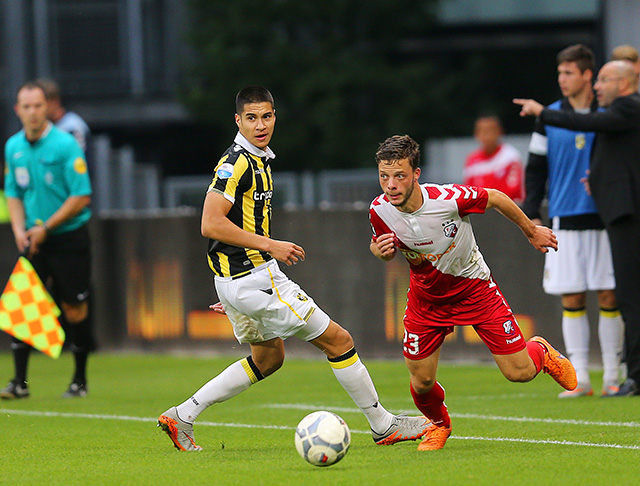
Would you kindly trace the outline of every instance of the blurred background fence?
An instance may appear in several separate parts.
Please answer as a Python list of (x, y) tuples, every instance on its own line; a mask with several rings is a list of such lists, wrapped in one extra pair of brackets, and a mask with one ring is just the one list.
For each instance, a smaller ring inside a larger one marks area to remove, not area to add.
[[(176, 352), (221, 351), (239, 352), (242, 347), (234, 341), (228, 320), (208, 310), (208, 305), (217, 301), (212, 283), (212, 275), (206, 263), (206, 240), (199, 235), (199, 211), (184, 209), (145, 214), (134, 214), (95, 218), (91, 224), (94, 244), (94, 317), (100, 345), (102, 351), (127, 350)], [(370, 254), (368, 248), (370, 229), (366, 211), (342, 210), (285, 211), (276, 209), (274, 231), (275, 238), (295, 241), (306, 249), (307, 259), (300, 264), (285, 268), (285, 272), (305, 289), (332, 318), (349, 329), (364, 356), (399, 357), (401, 352), (402, 318), (408, 285), (408, 263), (399, 258), (385, 265)], [(543, 255), (535, 251), (517, 228), (493, 210), (485, 215), (473, 216), (473, 222), (480, 247), (498, 283), (517, 316), (525, 334), (541, 333), (555, 342), (561, 341), (559, 300), (542, 293), (541, 286)], [(447, 343), (446, 359), (491, 359), (489, 354), (472, 329), (457, 331)], [(9, 225), (0, 225), (0, 277), (7, 279), (17, 257)], [(310, 346), (292, 338), (289, 345), (295, 350), (312, 350)], [(2, 334), (0, 340), (7, 344), (0, 349), (8, 350), (8, 337)]]
[[(407, 283), (407, 267), (401, 260), (385, 266), (368, 253), (367, 205), (379, 191), (373, 157), (378, 142), (395, 133), (409, 133), (423, 145), (423, 181), (460, 182), (465, 154), (476, 145), (471, 136), (475, 116), (488, 110), (502, 117), (510, 142), (525, 155), (533, 120), (520, 118), (510, 99), (531, 96), (547, 104), (558, 98), (555, 56), (563, 47), (580, 42), (592, 47), (601, 65), (616, 44), (640, 45), (640, 2), (632, 0), (395, 0), (304, 2), (266, 2), (258, 9), (249, 0), (7, 0), (0, 3), (0, 133), (5, 140), (20, 128), (12, 109), (18, 85), (31, 78), (52, 77), (60, 83), (65, 105), (86, 119), (94, 135), (88, 159), (94, 187), (92, 232), (95, 245), (94, 306), (98, 335), (103, 350), (236, 349), (226, 322), (206, 309), (215, 297), (205, 258), (206, 241), (199, 235), (200, 208), (215, 162), (234, 136), (233, 96), (244, 84), (265, 83), (275, 94), (279, 125), (272, 145), (278, 156), (275, 162), (274, 237), (298, 242), (307, 249), (308, 260), (287, 270), (336, 320), (351, 329), (363, 354), (399, 356), (400, 323)], [(515, 227), (494, 213), (473, 218), (480, 247), (527, 334), (540, 331), (556, 342), (561, 341), (559, 300), (543, 294), (541, 286), (543, 256), (534, 251)], [(472, 333), (461, 332), (450, 338), (451, 357), (489, 358)], [(17, 256), (9, 224), (0, 225), (0, 277), (7, 278)]]

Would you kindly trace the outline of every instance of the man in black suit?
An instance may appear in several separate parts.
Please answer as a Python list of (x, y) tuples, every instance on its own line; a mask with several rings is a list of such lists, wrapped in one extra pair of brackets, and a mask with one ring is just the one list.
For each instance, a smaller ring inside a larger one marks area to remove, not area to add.
[(514, 103), (521, 105), (521, 116), (532, 115), (539, 116), (542, 123), (570, 129), (597, 132), (586, 187), (592, 194), (599, 212), (605, 224), (610, 240), (616, 284), (616, 294), (619, 308), (625, 322), (625, 337), (628, 377), (614, 396), (640, 395), (640, 96), (638, 92), (638, 77), (629, 61), (616, 60), (605, 64), (599, 72), (595, 88), (599, 105), (607, 110), (587, 114), (547, 109), (533, 99), (513, 99)]

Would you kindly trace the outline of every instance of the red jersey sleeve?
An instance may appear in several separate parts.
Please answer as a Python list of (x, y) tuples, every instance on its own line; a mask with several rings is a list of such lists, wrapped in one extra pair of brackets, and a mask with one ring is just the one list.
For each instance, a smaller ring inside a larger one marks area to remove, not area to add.
[(481, 214), (485, 212), (488, 201), (488, 193), (486, 189), (482, 187), (453, 184), (453, 188), (457, 190), (458, 193), (455, 199), (458, 207), (458, 212), (462, 218), (463, 217), (473, 213)]
[(376, 212), (374, 207), (375, 201), (372, 205), (369, 210), (369, 219), (371, 226), (373, 234), (373, 240), (375, 241), (379, 235), (388, 233), (392, 233), (391, 229), (388, 227)]

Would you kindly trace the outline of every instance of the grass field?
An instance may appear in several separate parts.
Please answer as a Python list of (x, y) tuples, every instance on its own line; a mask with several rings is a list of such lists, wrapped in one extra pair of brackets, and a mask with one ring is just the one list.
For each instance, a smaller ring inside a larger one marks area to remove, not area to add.
[[(0, 428), (3, 437), (0, 455), (0, 484), (74, 485), (78, 484), (175, 485), (387, 485), (534, 484), (637, 485), (640, 477), (640, 397), (610, 399), (591, 397), (566, 401), (555, 398), (562, 389), (546, 374), (527, 384), (508, 383), (494, 366), (442, 364), (439, 377), (447, 391), (447, 404), (453, 420), (453, 433), (444, 450), (418, 453), (416, 441), (384, 447), (373, 444), (366, 421), (341, 388), (324, 360), (289, 359), (279, 372), (230, 401), (211, 407), (200, 416), (195, 429), (197, 443), (205, 449), (199, 453), (177, 452), (156, 425), (157, 415), (179, 402), (236, 358), (195, 358), (148, 355), (97, 355), (90, 361), (90, 395), (84, 399), (66, 400), (59, 397), (69, 382), (71, 355), (65, 354), (57, 361), (35, 354), (30, 365), (31, 399), (0, 402)], [(320, 408), (341, 414), (352, 430), (352, 446), (343, 461), (328, 468), (316, 468), (303, 461), (294, 449), (294, 427), (304, 415)], [(382, 403), (390, 410), (415, 413), (408, 389), (408, 376), (402, 361), (365, 361), (376, 383)], [(0, 354), (0, 377), (9, 379), (13, 370), (10, 354)], [(594, 388), (600, 387), (599, 373), (593, 373)]]

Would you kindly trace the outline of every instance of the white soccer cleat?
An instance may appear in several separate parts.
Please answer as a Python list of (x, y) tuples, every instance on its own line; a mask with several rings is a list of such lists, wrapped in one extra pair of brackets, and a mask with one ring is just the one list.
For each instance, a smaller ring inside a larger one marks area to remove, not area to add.
[(616, 395), (619, 391), (619, 387), (617, 383), (615, 383), (611, 384), (603, 385), (601, 396), (605, 397), (612, 396)]
[(391, 425), (386, 431), (380, 434), (372, 430), (372, 434), (374, 442), (379, 445), (392, 445), (401, 441), (416, 440), (422, 437), (427, 431), (431, 423), (428, 419), (423, 416), (415, 417), (411, 417), (404, 415), (399, 415), (394, 417)]
[(171, 439), (176, 449), (184, 451), (199, 451), (203, 449), (200, 446), (196, 445), (194, 439), (193, 424), (188, 423), (179, 418), (176, 407), (172, 407), (165, 412), (159, 417), (157, 426), (161, 428)]

